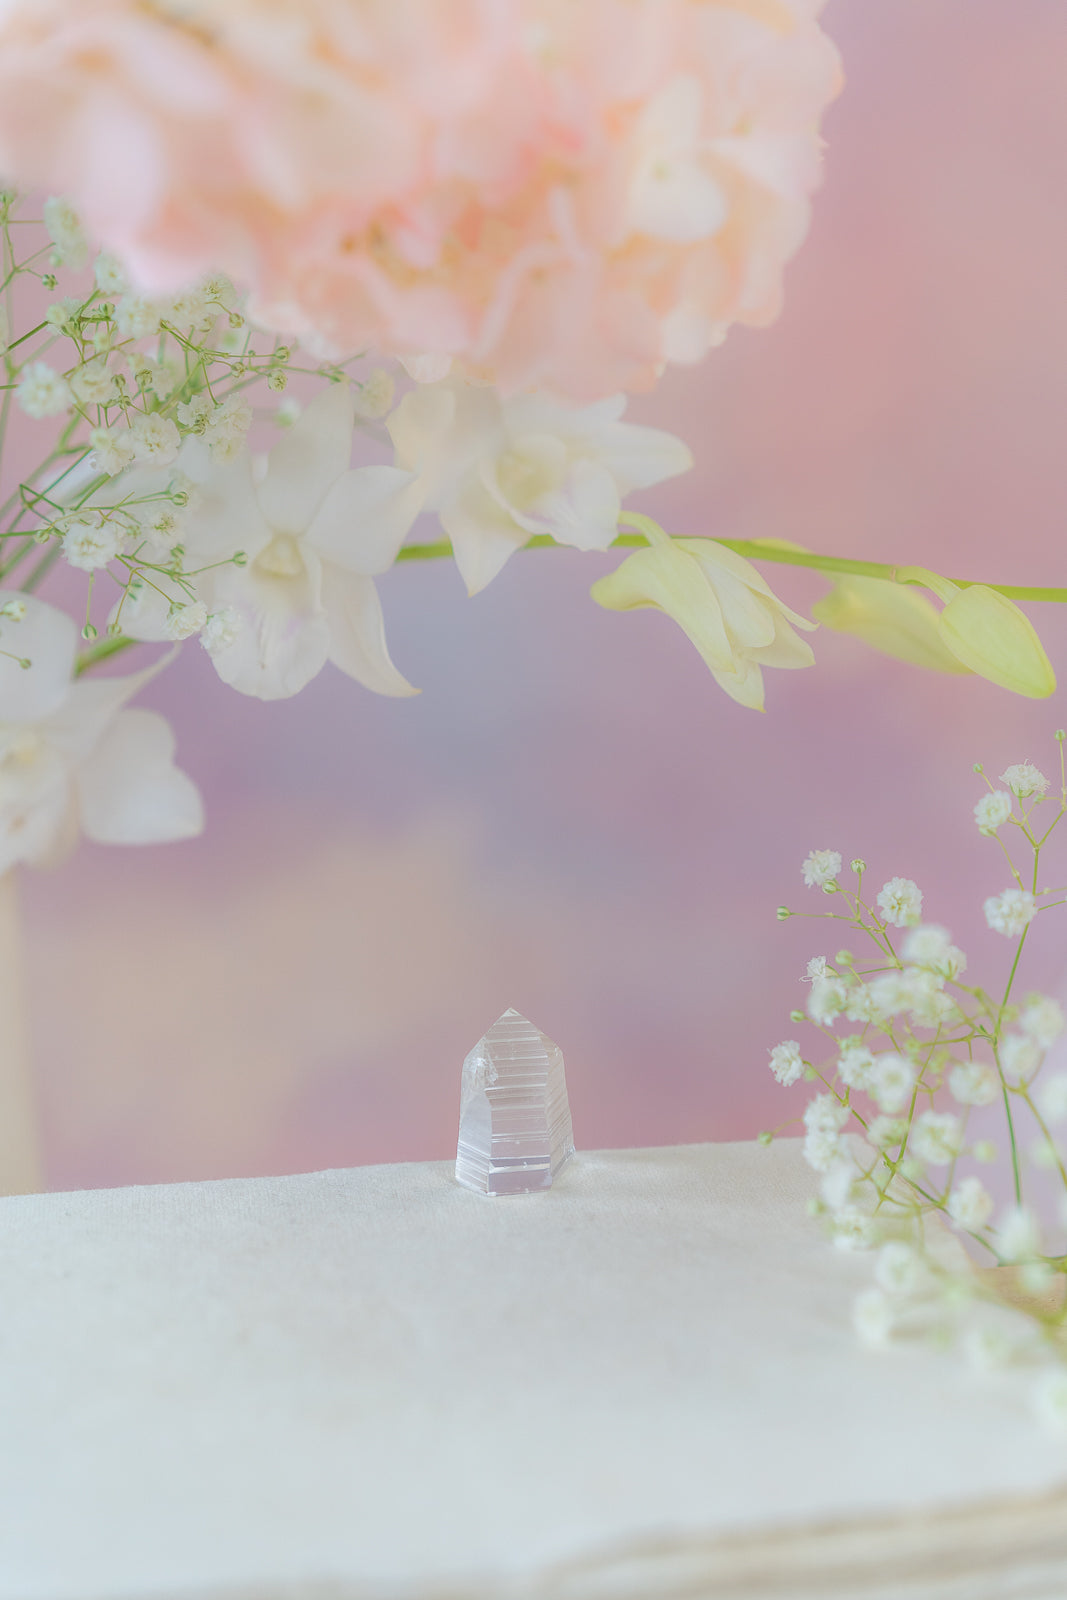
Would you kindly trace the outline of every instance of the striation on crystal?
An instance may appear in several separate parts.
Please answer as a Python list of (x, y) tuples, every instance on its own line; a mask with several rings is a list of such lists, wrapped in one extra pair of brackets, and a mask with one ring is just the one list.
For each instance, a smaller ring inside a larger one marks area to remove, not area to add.
[(574, 1150), (562, 1051), (515, 1009), (508, 1009), (467, 1055), (463, 1065), (456, 1180), (464, 1186), (489, 1195), (517, 1194), (548, 1188)]

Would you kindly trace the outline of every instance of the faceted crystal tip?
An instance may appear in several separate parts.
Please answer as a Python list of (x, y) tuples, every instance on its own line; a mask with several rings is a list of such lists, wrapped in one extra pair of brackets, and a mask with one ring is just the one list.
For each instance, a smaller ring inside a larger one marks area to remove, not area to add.
[(562, 1051), (513, 1008), (507, 1009), (467, 1056), (463, 1064), (456, 1178), (460, 1184), (488, 1195), (513, 1194), (548, 1188), (574, 1150)]

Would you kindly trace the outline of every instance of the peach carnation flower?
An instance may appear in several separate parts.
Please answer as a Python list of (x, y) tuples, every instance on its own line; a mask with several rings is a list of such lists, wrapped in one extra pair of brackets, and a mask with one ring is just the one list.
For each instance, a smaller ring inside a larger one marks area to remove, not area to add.
[(783, 265), (804, 237), (819, 169), (818, 119), (839, 85), (838, 55), (817, 24), (820, 0), (319, 0), (9, 0), (0, 9), (0, 173), (68, 194), (93, 233), (120, 258), (144, 293), (170, 293), (219, 268), (252, 287), (254, 315), (285, 334), (314, 336), (340, 351), (369, 346), (400, 358), (433, 357), (421, 370), (440, 378), (451, 363), (510, 392), (538, 385), (579, 402), (651, 386), (666, 362), (697, 362), (734, 321), (763, 324), (777, 314)]

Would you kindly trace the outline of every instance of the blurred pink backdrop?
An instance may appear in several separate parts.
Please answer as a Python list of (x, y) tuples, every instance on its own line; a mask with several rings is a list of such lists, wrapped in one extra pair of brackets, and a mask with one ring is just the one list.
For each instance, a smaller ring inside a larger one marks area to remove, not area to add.
[[(780, 1091), (766, 1068), (768, 1046), (791, 1034), (806, 958), (841, 944), (819, 924), (775, 922), (777, 904), (827, 908), (800, 884), (799, 862), (813, 846), (866, 856), (878, 881), (899, 871), (921, 882), (929, 914), (996, 973), (1007, 946), (981, 926), (981, 899), (1005, 886), (997, 851), (970, 822), (979, 758), (993, 774), (1026, 757), (1051, 770), (1064, 701), (1024, 702), (975, 679), (936, 679), (820, 632), (814, 670), (769, 675), (765, 717), (727, 701), (677, 629), (654, 613), (604, 614), (586, 596), (609, 558), (538, 552), (520, 556), (473, 602), (447, 565), (396, 570), (382, 585), (393, 658), (424, 694), (410, 702), (376, 700), (330, 669), (295, 701), (264, 705), (226, 691), (192, 645), (146, 697), (174, 720), (182, 763), (204, 788), (210, 828), (200, 841), (145, 852), (85, 848), (60, 872), (25, 876), (35, 1039), (50, 1183), (54, 1188), (295, 1170), (454, 1153), (460, 1061), (506, 1006), (520, 1007), (564, 1047), (578, 1143), (590, 1147), (746, 1137), (797, 1112), (804, 1090)], [(672, 374), (629, 415), (678, 431), (696, 451), (692, 475), (632, 501), (680, 533), (786, 537), (832, 553), (921, 562), (954, 575), (1063, 584), (1067, 413), (1067, 38), (1062, 0), (830, 0), (824, 21), (845, 55), (847, 88), (828, 118), (826, 175), (810, 238), (788, 273), (786, 311), (771, 331), (734, 333), (701, 369)], [(1050, 918), (1032, 974), (1057, 990), (1067, 974), (1067, 927)], [(1056, 607), (1032, 608), (1059, 674), (1067, 675), (1067, 619)], [(810, 604), (825, 585), (781, 568), (771, 579), (792, 603)]]

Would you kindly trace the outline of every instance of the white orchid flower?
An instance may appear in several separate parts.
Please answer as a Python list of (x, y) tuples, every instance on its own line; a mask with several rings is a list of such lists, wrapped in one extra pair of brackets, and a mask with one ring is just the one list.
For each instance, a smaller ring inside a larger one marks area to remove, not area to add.
[[(183, 449), (178, 468), (193, 485), (193, 500), (181, 523), (186, 568), (210, 622), (203, 638), (221, 678), (239, 691), (266, 700), (292, 696), (305, 686), (329, 661), (373, 691), (397, 697), (417, 693), (393, 665), (386, 648), (382, 613), (372, 576), (388, 570), (420, 507), (413, 474), (391, 466), (349, 467), (354, 423), (353, 399), (347, 385), (333, 385), (314, 399), (266, 458), (266, 472), (257, 476), (247, 450), (231, 461), (213, 460), (203, 442), (194, 438)], [(169, 618), (173, 606), (185, 606), (190, 596), (165, 579), (153, 579), (121, 605), (121, 627), (134, 638), (159, 640), (175, 636)], [(247, 558), (243, 566), (232, 565), (232, 556), (242, 550)]]
[(174, 766), (174, 737), (164, 717), (143, 709), (125, 709), (127, 702), (159, 668), (126, 677), (74, 679), (78, 629), (70, 617), (32, 596), (0, 591), (0, 654), (0, 874), (18, 863), (49, 864), (61, 858), (81, 833), (100, 844), (149, 844), (193, 837), (203, 830), (203, 813), (199, 793), (191, 780)]
[(685, 443), (665, 431), (620, 422), (626, 398), (618, 395), (582, 408), (569, 408), (538, 394), (502, 400), (493, 389), (449, 379), (408, 392), (387, 421), (399, 466), (417, 474), (426, 509), (436, 511), (453, 546), (456, 562), (471, 595), (485, 587), (500, 571), (511, 554), (538, 533), (583, 550), (606, 549), (615, 538), (622, 495), (686, 471), (693, 463)]
[(716, 540), (705, 538), (670, 538), (660, 529), (648, 524), (649, 547), (636, 550), (618, 569), (592, 586), (592, 598), (605, 608), (619, 611), (651, 606), (671, 615), (697, 649), (722, 689), (739, 704), (762, 711), (764, 703), (763, 667), (800, 668), (813, 664), (812, 649), (794, 630), (812, 631), (816, 625), (793, 611), (778, 598), (752, 564)]

